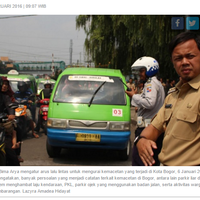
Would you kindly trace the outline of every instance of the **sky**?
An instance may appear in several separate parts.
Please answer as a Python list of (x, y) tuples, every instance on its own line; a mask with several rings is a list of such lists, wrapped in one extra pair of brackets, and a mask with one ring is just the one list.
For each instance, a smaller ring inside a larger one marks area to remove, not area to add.
[[(175, 3), (171, 4), (167, 1), (160, 1), (156, 0), (150, 1), (146, 0), (138, 1), (126, 0), (126, 3), (118, 0), (101, 0), (101, 4), (97, 4), (96, 1), (90, 0), (75, 0), (70, 2), (59, 0), (55, 1), (51, 0), (43, 0), (42, 2), (46, 7), (45, 9), (33, 8), (24, 9), (23, 6), (27, 6), (27, 3), (37, 5), (41, 4), (41, 0), (2, 0), (0, 4), (0, 25), (1, 29), (0, 34), (0, 57), (6, 56), (15, 61), (53, 61), (64, 61), (67, 66), (70, 62), (70, 40), (72, 40), (72, 63), (82, 63), (88, 59), (85, 55), (84, 48), (85, 34), (83, 29), (77, 30), (76, 27), (76, 17), (81, 14), (165, 14), (165, 8), (168, 14), (192, 13), (186, 4)], [(4, 5), (10, 5), (10, 8), (5, 8)], [(182, 8), (180, 9), (176, 9), (177, 5)], [(17, 8), (13, 8), (13, 5), (17, 5)], [(10, 18), (4, 18), (7, 14)], [(170, 10), (166, 8), (170, 6)], [(196, 9), (192, 7), (192, 11)], [(183, 9), (183, 5), (186, 7)]]
[[(77, 64), (77, 59), (78, 61), (84, 63), (84, 48), (85, 34), (83, 29), (77, 30), (76, 27), (76, 17), (79, 15), (43, 15), (27, 16), (19, 17), (9, 15), (10, 18), (4, 18), (5, 16), (0, 16), (0, 25), (1, 29), (0, 34), (0, 57), (7, 56), (11, 59), (17, 61), (52, 61), (53, 58), (55, 62), (56, 61), (63, 61), (67, 64), (71, 63), (70, 62), (70, 42), (72, 39), (72, 62)], [(52, 58), (52, 54), (54, 55)]]

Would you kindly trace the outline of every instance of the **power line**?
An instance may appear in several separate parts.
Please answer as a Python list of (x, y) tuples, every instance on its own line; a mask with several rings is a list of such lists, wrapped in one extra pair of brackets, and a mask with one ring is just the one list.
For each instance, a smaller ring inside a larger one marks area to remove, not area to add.
[(18, 15), (16, 16), (10, 16), (0, 17), (0, 19), (5, 19), (14, 18), (27, 17), (38, 16), (36, 15)]

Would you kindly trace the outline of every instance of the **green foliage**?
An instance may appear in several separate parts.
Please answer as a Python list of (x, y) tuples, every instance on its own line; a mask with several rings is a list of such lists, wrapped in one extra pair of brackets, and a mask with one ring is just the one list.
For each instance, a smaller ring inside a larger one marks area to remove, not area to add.
[(7, 74), (8, 70), (6, 67), (7, 66), (3, 64), (1, 60), (0, 61), (0, 74)]
[(111, 63), (112, 68), (120, 69), (125, 74), (131, 74), (131, 66), (133, 62), (137, 59), (142, 56), (150, 56), (155, 58), (159, 62), (160, 68), (160, 75), (164, 78), (176, 78), (177, 76), (172, 64), (170, 60), (170, 56), (168, 52), (168, 43), (171, 41), (172, 37), (180, 33), (182, 31), (171, 31), (171, 17), (173, 16), (167, 15), (79, 15), (76, 20), (76, 24), (77, 28), (83, 28), (86, 34), (85, 45), (85, 49), (88, 55), (90, 55), (96, 66), (100, 63), (103, 65)]
[(49, 77), (52, 79), (57, 80), (57, 79), (62, 72), (62, 70), (60, 69), (56, 69), (55, 72), (56, 73), (52, 76)]

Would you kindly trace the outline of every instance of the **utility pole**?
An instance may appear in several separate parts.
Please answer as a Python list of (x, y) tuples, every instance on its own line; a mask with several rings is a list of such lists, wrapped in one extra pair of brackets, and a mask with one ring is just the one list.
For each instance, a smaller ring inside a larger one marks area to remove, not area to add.
[(72, 58), (73, 46), (73, 42), (71, 38), (70, 42), (70, 46), (69, 50), (70, 54), (70, 60), (69, 58), (70, 62), (70, 66), (72, 66)]
[(54, 64), (54, 54), (52, 52), (52, 65), (51, 69), (52, 71), (52, 75), (56, 74), (55, 73)]

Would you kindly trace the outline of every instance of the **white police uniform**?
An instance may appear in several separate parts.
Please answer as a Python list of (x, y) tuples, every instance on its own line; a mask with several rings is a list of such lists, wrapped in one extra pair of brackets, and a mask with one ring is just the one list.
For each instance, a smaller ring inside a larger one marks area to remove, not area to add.
[[(132, 165), (135, 166), (144, 166), (144, 165), (139, 155), (136, 145), (140, 138), (141, 138), (140, 135), (144, 128), (150, 124), (151, 123), (151, 119), (157, 114), (159, 110), (162, 106), (164, 102), (165, 94), (164, 89), (160, 81), (156, 78), (156, 74), (157, 74), (159, 69), (159, 65), (157, 61), (153, 58), (144, 56), (135, 61), (131, 67), (132, 70), (139, 70), (143, 68), (147, 68), (145, 73), (147, 77), (150, 77), (146, 83), (145, 83), (142, 94), (136, 94), (132, 96), (131, 104), (139, 109), (138, 110), (137, 125), (138, 125), (137, 129), (135, 131), (135, 137), (132, 155)], [(159, 167), (160, 163), (158, 159), (158, 155), (160, 152), (162, 146), (163, 134), (161, 134), (156, 142), (157, 146), (157, 149), (155, 149), (154, 154), (155, 165)]]
[[(154, 117), (162, 106), (164, 102), (165, 96), (164, 88), (163, 87), (159, 80), (155, 77), (157, 76), (152, 76), (154, 77), (149, 78), (147, 82), (145, 83), (142, 94), (136, 94), (132, 96), (131, 104), (139, 109), (138, 110), (138, 114), (137, 112), (138, 117), (142, 117), (144, 121), (145, 120), (149, 119), (150, 120)], [(144, 124), (139, 127), (143, 127)]]

